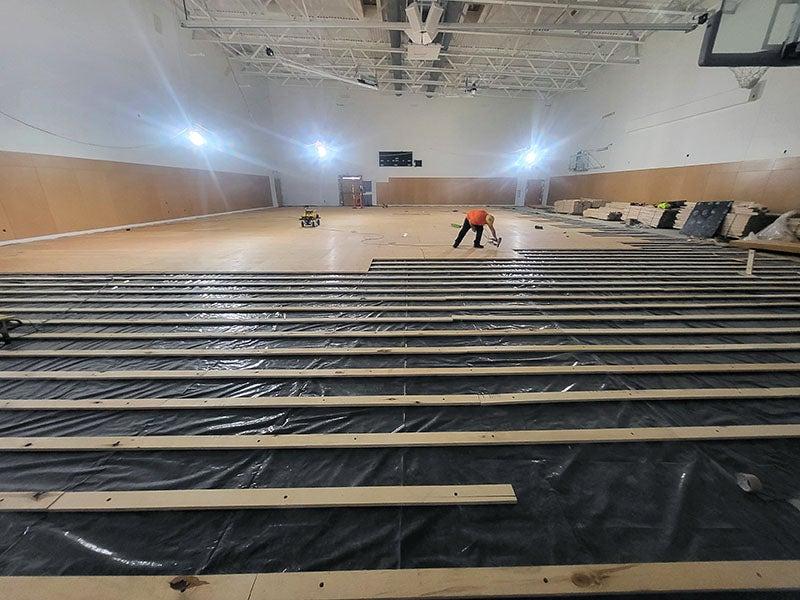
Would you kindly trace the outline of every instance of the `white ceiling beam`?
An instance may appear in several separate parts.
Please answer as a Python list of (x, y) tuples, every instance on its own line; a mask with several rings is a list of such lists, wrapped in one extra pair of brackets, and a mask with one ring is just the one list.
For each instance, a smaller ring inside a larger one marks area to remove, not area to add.
[(567, 10), (576, 9), (582, 11), (611, 12), (625, 12), (633, 14), (651, 15), (658, 14), (673, 16), (692, 17), (703, 11), (681, 10), (677, 9), (629, 5), (603, 5), (590, 3), (594, 0), (586, 0), (582, 3), (578, 3), (573, 0), (566, 2), (560, 2), (552, 1), (548, 2), (528, 0), (477, 0), (476, 4), (508, 6), (512, 7), (549, 8)]
[[(417, 80), (387, 78), (379, 80), (378, 84), (379, 89), (390, 89), (395, 84), (402, 84), (410, 88), (423, 88), (430, 85), (438, 87), (451, 87), (454, 89), (461, 89), (454, 85), (442, 80), (417, 79)], [(585, 91), (584, 86), (570, 86), (566, 87), (558, 86), (540, 86), (534, 85), (526, 86), (498, 84), (492, 85), (483, 85), (481, 89), (494, 90), (529, 91)], [(288, 75), (284, 73), (260, 71), (250, 71), (242, 73), (245, 75), (262, 77), (270, 79), (285, 79)], [(317, 76), (318, 79), (332, 79), (329, 77)], [(314, 77), (307, 77), (303, 79), (314, 79)]]
[[(543, 50), (520, 50), (474, 47), (465, 50), (452, 45), (447, 51), (443, 51), (441, 55), (448, 57), (469, 57), (491, 59), (553, 61), (558, 63), (637, 65), (640, 61), (635, 58), (618, 59), (597, 57), (595, 53), (571, 51)], [(247, 35), (235, 33), (231, 34), (219, 32), (219, 37), (201, 41), (227, 45), (271, 45), (277, 47), (317, 50), (346, 50), (350, 49), (366, 52), (389, 54), (394, 53), (405, 54), (405, 48), (393, 48), (389, 45), (369, 44), (353, 41), (339, 41), (327, 40), (323, 41), (305, 38), (286, 38), (276, 45), (269, 39), (253, 35)]]
[[(422, 67), (368, 64), (351, 63), (343, 64), (328, 63), (320, 64), (315, 64), (309, 66), (322, 69), (351, 68), (363, 71), (404, 71), (410, 73), (426, 73), (433, 72), (460, 75), (469, 74), (480, 76), (481, 70), (485, 68), (472, 65), (456, 65), (452, 68), (432, 67)], [(490, 69), (493, 74), (513, 75), (531, 78), (554, 78), (560, 80), (581, 80), (581, 76), (566, 72), (560, 73), (554, 73), (550, 71), (541, 73), (530, 69), (517, 69), (500, 68), (496, 69)], [(255, 58), (238, 56), (229, 58), (231, 61), (247, 64), (272, 64), (282, 60), (277, 58)]]
[[(516, 23), (443, 23), (439, 25), (439, 30), (443, 32), (466, 34), (492, 34), (503, 35), (508, 34), (535, 35), (564, 35), (559, 32), (578, 32), (578, 37), (603, 41), (628, 41), (638, 42), (638, 39), (630, 40), (620, 36), (583, 35), (579, 32), (598, 31), (691, 31), (697, 27), (697, 23), (687, 21), (664, 23), (546, 23), (529, 25)], [(414, 32), (407, 21), (359, 21), (343, 19), (328, 19), (296, 20), (252, 18), (242, 19), (190, 19), (181, 21), (183, 27), (191, 29), (338, 29), (370, 29), (392, 31)]]

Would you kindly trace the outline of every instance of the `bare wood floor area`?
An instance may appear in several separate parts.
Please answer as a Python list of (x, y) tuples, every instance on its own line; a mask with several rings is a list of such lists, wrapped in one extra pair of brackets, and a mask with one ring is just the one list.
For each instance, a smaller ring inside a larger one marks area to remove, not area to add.
[(493, 209), (498, 235), (504, 239), (499, 249), (487, 244), (483, 250), (472, 248), (473, 233), (469, 233), (459, 249), (451, 248), (454, 238), (468, 208), (403, 207), (389, 208), (320, 208), (322, 223), (318, 228), (300, 228), (301, 206), (246, 212), (175, 223), (0, 246), (0, 272), (82, 272), (251, 271), (367, 271), (373, 258), (472, 258), (517, 257), (514, 248), (571, 249), (623, 249), (630, 237), (591, 237), (579, 229), (568, 229), (530, 214), (504, 208)]

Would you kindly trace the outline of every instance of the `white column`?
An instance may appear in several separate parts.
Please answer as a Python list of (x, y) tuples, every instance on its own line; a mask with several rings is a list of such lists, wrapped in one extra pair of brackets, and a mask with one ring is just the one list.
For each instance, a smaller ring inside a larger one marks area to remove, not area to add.
[(517, 180), (515, 198), (515, 206), (520, 207), (525, 205), (525, 199), (527, 192), (527, 186), (528, 178), (525, 176), (518, 176)]

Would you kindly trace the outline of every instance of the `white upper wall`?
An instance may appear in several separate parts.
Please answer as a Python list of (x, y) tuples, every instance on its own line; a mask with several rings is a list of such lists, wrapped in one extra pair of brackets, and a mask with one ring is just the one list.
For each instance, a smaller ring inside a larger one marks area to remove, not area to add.
[[(272, 168), (269, 145), (250, 119), (246, 105), (221, 51), (211, 44), (192, 41), (190, 32), (179, 28), (175, 5), (165, 0), (1, 0), (0, 5), (0, 110), (35, 126), (66, 137), (107, 146), (150, 146), (137, 149), (114, 149), (81, 144), (38, 131), (0, 115), (0, 150), (36, 153), (140, 163), (264, 174)], [(217, 147), (205, 147), (201, 152), (176, 135), (195, 122), (215, 133)], [(267, 105), (251, 102), (257, 124), (269, 124), (269, 115), (262, 112)], [(265, 83), (254, 81), (246, 91), (251, 98), (264, 97)]]
[(736, 79), (728, 68), (700, 68), (697, 64), (704, 27), (690, 33), (655, 33), (642, 45), (640, 65), (606, 67), (589, 79), (586, 92), (572, 94), (559, 99), (555, 105), (557, 126), (549, 133), (553, 150), (552, 175), (568, 174), (569, 157), (579, 149), (590, 150), (610, 146), (609, 150), (593, 153), (596, 159), (605, 165), (604, 171), (615, 171), (783, 157), (800, 154), (800, 121), (797, 110), (797, 100), (800, 95), (800, 68), (773, 68), (765, 75), (766, 85), (761, 98), (749, 103), (626, 134), (625, 125), (633, 119), (739, 88)]
[[(520, 172), (516, 164), (521, 151), (536, 141), (540, 131), (542, 104), (524, 100), (473, 97), (457, 98), (383, 95), (355, 87), (300, 88), (270, 85), (269, 101), (274, 119), (274, 136), (284, 147), (279, 159), (284, 197), (287, 204), (320, 204), (339, 205), (337, 175), (359, 175), (374, 182), (385, 181), (390, 177), (477, 177), (518, 176)], [(378, 167), (378, 151), (413, 151), (414, 159), (424, 161), (420, 168)], [(312, 146), (319, 139), (332, 149), (329, 159), (320, 162), (315, 155)]]

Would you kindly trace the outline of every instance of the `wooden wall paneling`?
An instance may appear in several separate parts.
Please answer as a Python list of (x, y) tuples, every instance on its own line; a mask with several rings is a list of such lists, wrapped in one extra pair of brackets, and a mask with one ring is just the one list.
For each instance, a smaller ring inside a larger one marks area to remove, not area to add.
[(468, 205), (481, 206), (514, 204), (516, 188), (516, 179), (508, 177), (497, 178), (442, 177), (390, 177), (387, 183), (378, 183), (379, 193), (378, 201), (382, 204), (407, 205)]
[(2, 166), (0, 170), (0, 195), (5, 213), (15, 237), (29, 237), (43, 235), (57, 230), (55, 222), (48, 206), (44, 192), (39, 181), (36, 169), (32, 167), (8, 167)]
[(669, 200), (707, 201), (722, 200), (751, 201), (763, 204), (775, 212), (783, 212), (800, 207), (800, 195), (797, 191), (800, 184), (800, 157), (783, 158), (676, 167), (612, 172), (596, 172), (556, 177), (550, 180), (549, 204), (560, 199), (584, 197), (626, 202), (656, 203)]
[(739, 162), (733, 164), (738, 164), (737, 172), (769, 171), (774, 170), (775, 160), (773, 159), (763, 159), (759, 160), (752, 160)]
[(706, 181), (702, 196), (699, 200), (706, 201), (723, 201), (731, 199), (734, 192), (737, 175), (736, 171), (709, 171)]
[(255, 195), (259, 197), (263, 197), (263, 189), (259, 189), (259, 187), (245, 175), (233, 173), (216, 173), (215, 187), (219, 198), (221, 198), (228, 211), (243, 210), (251, 207), (251, 201), (248, 196)]
[(34, 155), (24, 153), (14, 152), (0, 151), (0, 166), (15, 167), (35, 167), (35, 165), (32, 158)]
[(774, 160), (773, 170), (800, 170), (800, 157), (784, 157), (780, 158)]
[(8, 152), (0, 152), (0, 241), (141, 223), (254, 208), (271, 205), (268, 177), (263, 176), (222, 172), (214, 174), (199, 170), (76, 158)]
[(85, 200), (77, 178), (75, 170), (51, 167), (41, 167), (37, 169), (40, 182), (57, 229), (65, 232), (96, 228), (95, 218)]
[(140, 223), (164, 219), (154, 183), (150, 177), (150, 173), (145, 173), (134, 165), (123, 165), (108, 174), (118, 210), (123, 217), (125, 223)]
[(210, 195), (207, 183), (193, 173), (182, 170), (181, 176), (189, 190), (189, 193), (191, 198), (193, 214), (209, 214), (216, 212), (213, 208), (214, 204)]
[(0, 241), (4, 241), (13, 239), (16, 237), (12, 229), (10, 221), (7, 216), (3, 207), (2, 201), (0, 203)]
[(770, 172), (764, 193), (764, 203), (770, 205), (774, 211), (782, 213), (795, 209), (800, 209), (800, 165), (794, 169), (781, 169)]
[(733, 194), (730, 199), (739, 202), (756, 202), (762, 204), (766, 201), (766, 189), (768, 180), (771, 172), (762, 170), (760, 171), (741, 171), (737, 173)]
[(263, 191), (259, 190), (245, 175), (230, 173), (217, 173), (216, 191), (229, 211), (246, 209), (251, 207), (247, 194), (263, 195)]
[(186, 217), (195, 215), (191, 199), (191, 188), (187, 185), (185, 176), (181, 172), (156, 174), (155, 186), (161, 206), (161, 212), (164, 219), (170, 219)]
[(647, 171), (643, 182), (645, 197), (649, 198), (655, 203), (679, 199), (681, 199), (680, 194), (682, 190), (684, 177), (684, 171), (680, 168), (674, 168), (670, 169), (654, 169)]
[(689, 200), (702, 198), (706, 185), (708, 177), (708, 170), (703, 166), (689, 166), (680, 168), (683, 174), (680, 185), (673, 200)]
[(109, 184), (109, 169), (80, 168), (74, 171), (76, 179), (81, 190), (85, 205), (93, 216), (91, 228), (100, 228), (118, 226), (126, 223), (117, 209), (117, 205)]

